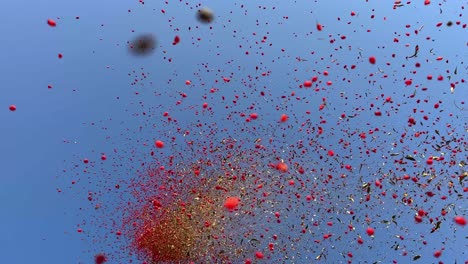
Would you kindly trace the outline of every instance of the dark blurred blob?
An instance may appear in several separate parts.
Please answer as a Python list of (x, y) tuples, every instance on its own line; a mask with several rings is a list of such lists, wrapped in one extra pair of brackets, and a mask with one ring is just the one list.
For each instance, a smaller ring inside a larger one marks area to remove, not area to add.
[(453, 25), (453, 22), (452, 21), (448, 21), (446, 25), (449, 27)]
[(134, 39), (130, 44), (129, 49), (130, 53), (136, 56), (147, 56), (154, 52), (157, 43), (156, 39), (153, 35), (149, 34), (144, 34), (146, 35), (141, 35)]
[(207, 23), (205, 24), (211, 23), (214, 19), (214, 14), (212, 10), (208, 8), (203, 8), (199, 10), (198, 9), (197, 17), (198, 21), (202, 23)]

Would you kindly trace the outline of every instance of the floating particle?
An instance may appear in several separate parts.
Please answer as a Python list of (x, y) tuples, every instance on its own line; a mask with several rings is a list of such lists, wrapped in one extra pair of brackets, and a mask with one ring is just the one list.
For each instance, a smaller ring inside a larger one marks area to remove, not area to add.
[(369, 61), (371, 64), (375, 64), (376, 62), (376, 58), (374, 56), (370, 56), (372, 57), (369, 57)]
[(164, 146), (164, 142), (160, 140), (156, 140), (155, 142), (155, 146), (158, 148), (163, 148)]
[(95, 257), (95, 264), (102, 264), (106, 262), (107, 262), (107, 258), (105, 254), (101, 253), (99, 255), (98, 253)]
[(198, 10), (197, 14), (197, 18), (199, 22), (208, 24), (209, 23), (213, 22), (214, 18), (214, 14), (212, 10), (208, 8), (205, 7), (199, 10)]
[(51, 27), (55, 27), (56, 26), (56, 22), (52, 19), (48, 19), (47, 22), (47, 24)]
[(17, 107), (14, 105), (10, 105), (9, 108), (10, 111), (16, 111)]
[(467, 224), (467, 220), (462, 216), (457, 216), (454, 218), (454, 222), (461, 226), (465, 226)]
[(283, 162), (279, 162), (276, 166), (276, 169), (279, 170), (279, 171), (284, 173), (288, 171), (288, 166), (287, 164)]
[(280, 118), (280, 122), (286, 122), (288, 119), (289, 118), (288, 115), (284, 114), (282, 114)]
[(453, 23), (452, 21), (448, 21), (446, 24), (446, 26), (450, 27), (454, 24)]
[(175, 36), (172, 44), (174, 45), (178, 45), (176, 44), (180, 43), (180, 37), (179, 36)]
[(372, 227), (368, 227), (366, 230), (366, 232), (369, 236), (373, 236), (375, 232), (375, 231)]
[(321, 24), (317, 23), (316, 26), (316, 27), (318, 31), (322, 31), (323, 30), (323, 26)]
[(157, 41), (156, 40), (154, 36), (150, 34), (144, 34), (134, 39), (131, 43), (129, 47), (129, 51), (134, 55), (139, 56), (145, 56), (149, 55), (155, 50)]
[(224, 204), (225, 208), (226, 208), (230, 210), (232, 210), (236, 209), (238, 205), (240, 200), (239, 199), (238, 197), (228, 197), (225, 202)]
[(261, 252), (257, 251), (255, 254), (256, 258), (261, 259), (265, 258), (264, 257), (264, 254)]

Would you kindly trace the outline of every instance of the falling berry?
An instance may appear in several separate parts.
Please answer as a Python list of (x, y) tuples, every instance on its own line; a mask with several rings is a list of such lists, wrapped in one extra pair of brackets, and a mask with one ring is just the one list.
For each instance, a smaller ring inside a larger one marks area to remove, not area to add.
[(279, 171), (284, 173), (288, 171), (288, 167), (286, 163), (282, 162), (280, 162), (276, 165), (276, 169), (279, 170)]
[(227, 209), (232, 211), (232, 210), (236, 209), (240, 201), (238, 197), (228, 197), (226, 200), (224, 205)]
[(281, 123), (282, 122), (286, 122), (288, 119), (289, 118), (288, 115), (284, 114), (282, 114), (280, 118)]
[(264, 257), (264, 254), (261, 252), (257, 251), (255, 254), (256, 258), (261, 259), (265, 258)]
[(15, 105), (10, 105), (9, 108), (10, 111), (16, 111), (16, 109), (17, 109)]
[(323, 27), (321, 24), (317, 23), (316, 26), (316, 27), (318, 31), (322, 31)]
[(465, 226), (467, 224), (467, 220), (462, 216), (457, 216), (454, 218), (454, 222), (461, 226)]
[(102, 253), (98, 254), (95, 257), (95, 264), (102, 264), (106, 262), (107, 262), (107, 257)]
[(369, 57), (369, 61), (371, 64), (375, 64), (376, 62), (376, 58), (374, 56), (370, 56), (372, 57)]
[(155, 142), (155, 146), (158, 148), (163, 148), (164, 147), (164, 143), (161, 141), (160, 140), (156, 140)]
[(256, 113), (251, 113), (250, 116), (251, 119), (256, 120), (258, 118), (258, 114)]
[(48, 19), (47, 22), (47, 24), (51, 27), (55, 27), (56, 26), (56, 22), (52, 19)]
[(175, 36), (172, 44), (175, 45), (177, 45), (180, 41), (180, 37), (179, 36)]
[(373, 236), (375, 232), (375, 230), (373, 228), (369, 227), (366, 229), (366, 233), (370, 236)]

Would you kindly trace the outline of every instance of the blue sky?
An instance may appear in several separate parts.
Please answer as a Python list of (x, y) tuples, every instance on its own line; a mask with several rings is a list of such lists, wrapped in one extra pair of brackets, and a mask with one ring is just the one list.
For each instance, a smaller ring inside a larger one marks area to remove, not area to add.
[[(467, 65), (466, 2), (433, 1), (426, 7), (422, 1), (414, 1), (394, 10), (392, 2), (364, 1), (280, 1), (232, 2), (206, 1), (199, 4), (187, 2), (92, 1), (67, 2), (51, 0), (46, 4), (11, 1), (0, 10), (3, 20), (0, 27), (3, 33), (1, 60), (0, 118), (3, 124), (0, 157), (2, 168), (0, 190), (1, 219), (0, 258), (1, 263), (93, 263), (93, 256), (100, 252), (109, 254), (109, 263), (128, 263), (131, 258), (121, 260), (120, 245), (127, 251), (125, 238), (117, 238), (114, 234), (125, 212), (122, 202), (133, 200), (128, 188), (114, 189), (115, 184), (124, 185), (138, 175), (142, 162), (151, 163), (148, 153), (154, 139), (166, 139), (166, 148), (157, 153), (161, 160), (174, 153), (185, 159), (200, 158), (196, 153), (184, 157), (183, 138), (176, 132), (176, 128), (191, 129), (191, 139), (201, 144), (202, 140), (219, 141), (229, 136), (246, 141), (276, 139), (267, 147), (278, 151), (284, 159), (299, 162), (309, 170), (304, 176), (288, 173), (292, 179), (313, 179), (322, 177), (315, 169), (324, 168), (334, 175), (345, 174), (339, 164), (350, 164), (354, 169), (342, 183), (347, 186), (359, 186), (360, 177), (373, 184), (381, 173), (400, 173), (404, 167), (411, 176), (420, 176), (429, 169), (424, 162), (428, 156), (443, 156), (457, 164), (436, 162), (434, 174), (441, 175), (424, 189), (410, 184), (392, 186), (384, 176), (385, 197), (375, 191), (369, 205), (356, 202), (355, 209), (362, 221), (355, 221), (356, 234), (316, 245), (312, 236), (298, 243), (297, 263), (307, 263), (323, 248), (327, 248), (328, 261), (347, 262), (339, 253), (353, 251), (353, 263), (374, 261), (407, 263), (420, 254), (419, 263), (450, 263), (468, 261), (466, 228), (455, 225), (452, 220), (455, 214), (467, 216), (466, 179), (460, 183), (454, 178), (455, 187), (450, 194), (446, 185), (452, 175), (460, 175), (467, 168), (459, 165), (461, 161), (467, 162)], [(139, 58), (129, 55), (127, 43), (144, 32), (154, 34), (159, 42), (156, 51), (150, 56)], [(430, 216), (443, 218), (440, 231), (430, 233), (430, 223), (415, 224), (413, 217), (418, 208), (424, 208)], [(370, 215), (377, 233), (371, 245), (359, 246), (355, 241), (358, 233), (365, 237), (365, 215)], [(392, 153), (409, 153), (418, 150), (416, 167), (394, 165)], [(324, 196), (330, 199), (340, 192), (345, 196), (354, 195), (356, 201), (365, 196), (354, 188), (343, 188), (336, 182)], [(209, 25), (197, 23), (195, 13), (202, 5), (215, 11), (215, 21)], [(301, 157), (292, 157), (293, 146), (299, 141), (316, 140), (317, 146)], [(304, 121), (326, 130), (323, 137), (309, 137), (298, 131)], [(459, 153), (451, 155), (448, 149), (436, 152), (432, 146), (443, 143), (442, 137), (459, 140), (448, 145)], [(403, 243), (409, 256), (391, 248), (398, 234), (411, 237)], [(298, 87), (313, 76), (320, 77), (319, 92)], [(343, 231), (338, 225), (327, 229), (323, 218), (316, 234), (321, 240), (324, 232), (338, 234)], [(414, 206), (395, 202), (390, 193), (407, 194), (415, 200)], [(397, 230), (377, 223), (393, 215), (401, 216)], [(271, 226), (285, 235), (298, 216), (292, 214), (283, 226)], [(261, 119), (247, 124), (239, 113), (257, 112)], [(194, 128), (200, 122), (214, 125), (215, 136), (207, 137), (208, 128)], [(290, 128), (277, 123), (282, 113), (289, 114)], [(275, 263), (281, 254), (272, 252), (263, 263)], [(161, 115), (166, 110), (178, 123), (167, 123)], [(440, 216), (440, 210), (450, 204), (454, 205), (446, 218)], [(287, 206), (291, 198), (278, 196), (279, 206)], [(336, 150), (337, 161), (326, 157), (327, 149)], [(360, 148), (376, 149), (376, 155), (363, 155)], [(404, 59), (413, 54), (416, 44), (421, 48), (417, 58)], [(93, 208), (100, 201), (108, 211), (103, 213)], [(440, 81), (427, 79), (428, 74), (445, 77)], [(434, 252), (446, 247), (439, 259), (433, 257)], [(410, 116), (418, 120), (415, 126), (407, 126)], [(182, 39), (179, 45), (171, 45), (176, 34)], [(47, 26), (47, 19), (55, 19), (57, 27)], [(368, 62), (369, 56), (376, 56), (377, 62), (374, 66)], [(426, 198), (426, 191), (437, 192), (435, 198)], [(351, 217), (338, 210), (336, 216), (347, 219)], [(326, 97), (326, 108), (321, 112), (317, 110)], [(364, 144), (357, 135), (367, 133), (367, 140)], [(202, 110), (202, 102), (207, 102), (212, 110)], [(97, 200), (90, 203), (87, 198), (90, 191)], [(344, 206), (347, 202), (337, 197), (335, 203)], [(383, 98), (392, 97), (392, 103), (386, 105)], [(354, 118), (339, 120), (342, 113)], [(272, 157), (263, 161), (262, 166), (274, 161)], [(324, 26), (322, 31), (316, 31), (317, 22)], [(452, 94), (449, 84), (458, 82)], [(103, 152), (109, 158), (105, 161), (99, 160)], [(7, 109), (11, 104), (18, 108), (14, 112)], [(405, 79), (412, 79), (412, 85), (405, 85)], [(344, 148), (340, 139), (351, 143)], [(420, 138), (413, 137), (416, 132), (423, 132)], [(382, 117), (375, 116), (375, 111), (382, 111)], [(90, 165), (83, 164), (83, 159), (90, 159)], [(448, 21), (455, 22), (452, 27), (445, 26)], [(317, 202), (313, 210), (325, 205)], [(208, 92), (211, 87), (218, 89), (216, 93)], [(368, 131), (380, 128), (373, 136)], [(403, 132), (408, 135), (399, 143)], [(173, 135), (176, 143), (168, 143)], [(268, 244), (265, 239), (259, 248)], [(363, 163), (364, 170), (357, 173)]]

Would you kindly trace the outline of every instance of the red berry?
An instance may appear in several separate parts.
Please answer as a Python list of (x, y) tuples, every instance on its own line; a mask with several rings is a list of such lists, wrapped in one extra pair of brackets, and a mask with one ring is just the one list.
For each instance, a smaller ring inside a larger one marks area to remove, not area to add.
[(369, 236), (373, 236), (375, 232), (375, 230), (373, 228), (369, 227), (368, 227), (366, 231), (366, 232)]
[(48, 19), (47, 22), (47, 24), (51, 27), (55, 27), (56, 26), (56, 22), (52, 19)]
[(101, 254), (97, 254), (95, 257), (95, 264), (102, 264), (106, 262), (107, 261), (107, 257), (104, 254), (100, 253)]
[(224, 206), (228, 209), (230, 210), (234, 210), (238, 205), (240, 201), (239, 198), (235, 197), (228, 197), (225, 202)]
[(155, 146), (158, 148), (163, 148), (164, 147), (164, 143), (161, 141), (160, 140), (156, 140), (155, 142)]
[(457, 216), (454, 218), (454, 222), (461, 226), (465, 226), (467, 224), (467, 220), (462, 216)]

